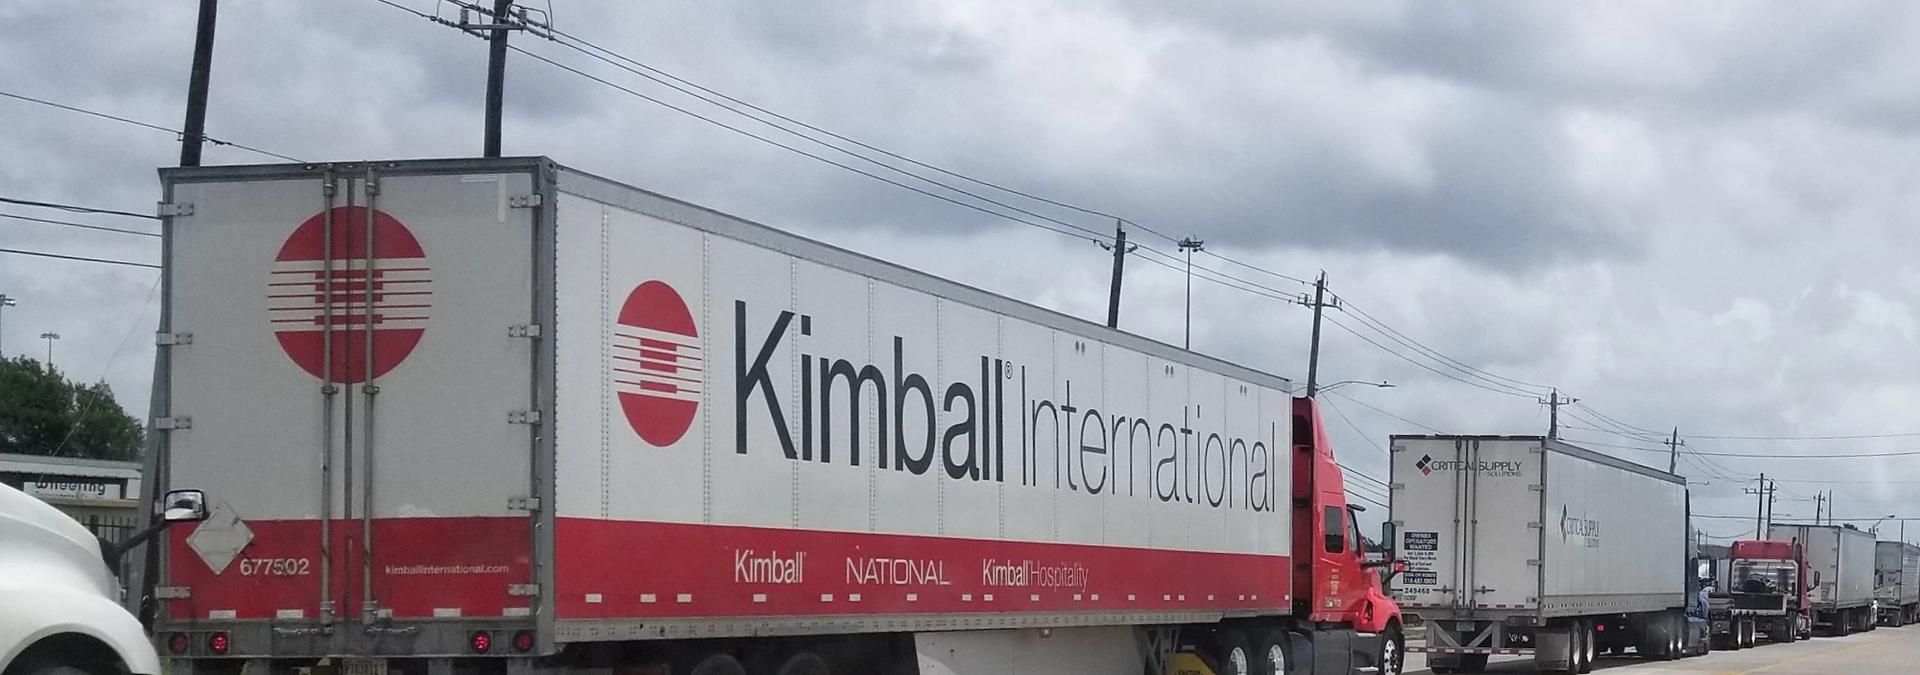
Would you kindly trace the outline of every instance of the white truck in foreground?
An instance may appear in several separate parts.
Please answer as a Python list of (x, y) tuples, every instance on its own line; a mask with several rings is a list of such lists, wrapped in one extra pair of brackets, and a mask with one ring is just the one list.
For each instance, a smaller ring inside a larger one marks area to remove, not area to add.
[(510, 158), (164, 169), (164, 268), (150, 485), (190, 483), (216, 495), (209, 521), (171, 537), (159, 559), (157, 636), (174, 675), (328, 667), (359, 675), (468, 672), (873, 673), (1398, 673), (1405, 650), (1397, 606), (1382, 591), (1388, 561), (1369, 561), (1316, 407), (1283, 378), (1142, 338), (537, 159)]
[(1393, 588), (1405, 611), (1427, 624), (1426, 653), (1434, 672), (1478, 672), (1492, 655), (1531, 655), (1541, 669), (1568, 672), (1588, 672), (1599, 654), (1633, 649), (1645, 657), (1674, 658), (1705, 649), (1705, 622), (1688, 621), (1691, 569), (1686, 489), (1683, 478), (1545, 437), (1524, 436), (1395, 435), (1391, 439), (1391, 517), (1400, 534), (1399, 553), (1407, 568)]

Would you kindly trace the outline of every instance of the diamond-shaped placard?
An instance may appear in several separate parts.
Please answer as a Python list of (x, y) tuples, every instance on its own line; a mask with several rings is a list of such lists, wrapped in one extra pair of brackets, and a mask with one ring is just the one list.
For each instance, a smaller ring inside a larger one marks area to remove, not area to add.
[(209, 515), (186, 540), (188, 546), (198, 554), (206, 565), (217, 574), (221, 574), (251, 541), (253, 537), (251, 530), (224, 501), (220, 501)]

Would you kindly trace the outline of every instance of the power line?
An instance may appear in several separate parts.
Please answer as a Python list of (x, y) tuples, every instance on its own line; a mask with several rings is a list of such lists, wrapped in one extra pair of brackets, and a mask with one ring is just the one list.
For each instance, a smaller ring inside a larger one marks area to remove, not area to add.
[(1513, 390), (1495, 388), (1473, 380), (1465, 379), (1455, 374), (1440, 370), (1407, 356), (1368, 337), (1328, 315), (1327, 320), (1334, 325), (1373, 346), (1432, 373), (1466, 384), (1495, 393), (1522, 398), (1535, 398), (1530, 394), (1523, 394)]
[(41, 218), (5, 213), (0, 213), (0, 218), (4, 218), (91, 230), (160, 238), (160, 233), (87, 224), (75, 222)]
[(56, 209), (75, 213), (115, 215), (155, 220), (164, 220), (159, 216), (127, 211), (92, 207), (61, 203), (40, 201), (0, 196), (0, 203)]
[[(6, 91), (0, 91), (1, 96), (62, 110), (91, 116), (162, 132), (172, 133), (183, 138), (186, 133), (180, 130), (128, 118)], [(292, 162), (302, 162), (300, 159), (240, 143), (222, 140), (203, 134), (199, 137), (205, 142), (220, 146), (227, 146)]]
[(1692, 451), (1692, 454), (1717, 457), (1732, 457), (1774, 459), (1817, 459), (1840, 458), (1859, 458), (1920, 455), (1920, 450), (1850, 453), (1812, 454), (1777, 454), (1755, 453), (1713, 452)]
[(1322, 391), (1322, 394), (1339, 397), (1369, 409), (1375, 412), (1433, 433), (1438, 434), (1447, 433), (1436, 428), (1398, 415), (1341, 392)]
[[(1387, 337), (1467, 375), (1501, 387), (1522, 391), (1530, 388), (1542, 390), (1551, 389), (1550, 385), (1538, 384), (1503, 376), (1478, 368), (1433, 349), (1393, 328), (1352, 303), (1346, 297), (1336, 295), (1344, 304), (1343, 308), (1350, 310), (1360, 322)], [(1531, 397), (1538, 397), (1542, 392), (1534, 391), (1526, 393)]]
[(84, 262), (88, 262), (156, 269), (161, 269), (161, 265), (139, 262), (52, 253), (46, 252), (7, 248), (0, 248), (0, 253), (13, 254)]
[(1819, 440), (1854, 440), (1895, 438), (1920, 436), (1920, 431), (1913, 432), (1895, 432), (1870, 434), (1793, 436), (1785, 435), (1771, 436), (1749, 435), (1720, 435), (1688, 434), (1687, 438), (1711, 440), (1794, 440), (1798, 441)]

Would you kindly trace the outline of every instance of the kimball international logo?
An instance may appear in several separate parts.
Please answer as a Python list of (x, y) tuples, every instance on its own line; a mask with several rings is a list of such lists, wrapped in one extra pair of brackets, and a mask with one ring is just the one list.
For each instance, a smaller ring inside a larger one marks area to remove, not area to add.
[(612, 338), (609, 372), (622, 412), (634, 432), (653, 447), (668, 447), (678, 442), (692, 426), (701, 399), (704, 364), (699, 333), (687, 304), (676, 290), (662, 281), (652, 280), (637, 285), (628, 295), (621, 308)]
[(348, 205), (313, 215), (294, 229), (278, 252), (267, 283), (267, 306), (270, 326), (287, 356), (306, 373), (340, 383), (359, 383), (382, 376), (403, 362), (421, 341), (431, 310), (431, 270), (420, 242), (406, 226), (386, 212)]
[(1520, 476), (1522, 472), (1523, 462), (1508, 460), (1471, 462), (1463, 460), (1437, 460), (1428, 455), (1423, 455), (1414, 466), (1424, 475), (1430, 475), (1438, 471), (1477, 471), (1481, 476), (1498, 477)]

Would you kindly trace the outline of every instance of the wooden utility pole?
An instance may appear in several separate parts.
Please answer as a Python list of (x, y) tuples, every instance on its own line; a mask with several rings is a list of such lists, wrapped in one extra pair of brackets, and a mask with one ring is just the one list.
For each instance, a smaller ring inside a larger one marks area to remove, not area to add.
[(489, 54), (485, 108), (485, 126), (483, 148), (483, 157), (501, 157), (501, 121), (504, 93), (504, 75), (512, 0), (495, 0), (491, 33), (489, 37)]
[(179, 164), (186, 167), (201, 165), (203, 143), (205, 138), (205, 124), (212, 53), (214, 42), (217, 11), (217, 0), (200, 0), (194, 52), (191, 67), (185, 122), (183, 126)]
[(1557, 393), (1557, 388), (1552, 388), (1550, 392), (1550, 397), (1536, 400), (1541, 404), (1549, 407), (1549, 439), (1558, 439), (1558, 410), (1560, 406), (1578, 402), (1579, 398), (1563, 397)]
[(1684, 441), (1680, 440), (1677, 433), (1677, 427), (1675, 427), (1669, 440), (1664, 443), (1670, 450), (1668, 473), (1675, 473), (1677, 466), (1677, 458), (1678, 448), (1685, 445)]
[(1127, 242), (1127, 236), (1123, 221), (1116, 219), (1116, 232), (1114, 242), (1110, 247), (1113, 253), (1113, 263), (1111, 276), (1107, 327), (1117, 329), (1125, 256), (1133, 251), (1138, 245), (1130, 246)]
[(1314, 292), (1310, 300), (1304, 294), (1299, 301), (1311, 308), (1313, 312), (1306, 396), (1310, 398), (1315, 397), (1319, 391), (1317, 376), (1318, 357), (1320, 349), (1322, 316), (1325, 308), (1340, 306), (1337, 296), (1330, 301), (1326, 298), (1326, 274), (1323, 270), (1317, 278), (1314, 285)]

